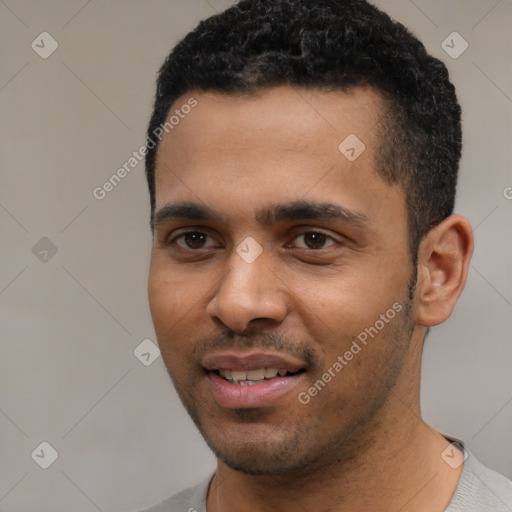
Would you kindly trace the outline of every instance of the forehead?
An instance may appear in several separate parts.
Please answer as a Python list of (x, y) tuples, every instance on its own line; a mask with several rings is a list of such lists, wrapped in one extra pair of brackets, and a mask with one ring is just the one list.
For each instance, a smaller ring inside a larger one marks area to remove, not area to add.
[[(179, 116), (179, 120), (160, 143), (156, 164), (156, 206), (177, 200), (202, 202), (218, 209), (233, 209), (235, 198), (239, 215), (253, 207), (255, 211), (264, 202), (278, 203), (305, 198), (334, 202), (341, 198), (343, 206), (360, 211), (360, 200), (366, 198), (366, 208), (375, 209), (375, 201), (389, 202), (386, 194), (400, 195), (396, 188), (387, 184), (376, 172), (376, 156), (380, 143), (378, 128), (383, 106), (382, 97), (372, 88), (357, 87), (348, 92), (318, 90), (287, 86), (281, 86), (246, 94), (225, 94), (193, 91), (179, 98), (170, 110), (169, 115)], [(198, 104), (192, 109), (179, 109), (193, 98)]]
[[(173, 118), (173, 125), (160, 148), (159, 154), (167, 146), (181, 146), (184, 141), (187, 145), (181, 149), (197, 150), (226, 148), (255, 149), (256, 144), (264, 145), (269, 148), (277, 144), (281, 149), (308, 150), (324, 151), (329, 148), (321, 142), (327, 142), (325, 136), (335, 142), (341, 137), (351, 134), (358, 134), (371, 145), (375, 142), (376, 128), (383, 110), (383, 99), (377, 91), (369, 87), (357, 87), (345, 92), (334, 90), (329, 91), (291, 86), (280, 86), (257, 90), (251, 93), (226, 94), (222, 93), (193, 91), (177, 99), (171, 108), (167, 119)], [(192, 98), (198, 103), (194, 109), (184, 108), (187, 113), (176, 116)]]

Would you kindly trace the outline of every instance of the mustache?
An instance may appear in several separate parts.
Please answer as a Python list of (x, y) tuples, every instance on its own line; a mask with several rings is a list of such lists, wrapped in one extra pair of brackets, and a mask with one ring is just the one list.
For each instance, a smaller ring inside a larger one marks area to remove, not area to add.
[(289, 338), (285, 338), (276, 333), (265, 333), (243, 334), (230, 332), (228, 333), (221, 333), (201, 339), (197, 342), (193, 350), (193, 355), (196, 360), (200, 361), (205, 355), (226, 350), (269, 350), (280, 353), (285, 353), (304, 360), (308, 367), (313, 367), (317, 366), (319, 362), (319, 358), (316, 353), (309, 344), (301, 340), (294, 340)]

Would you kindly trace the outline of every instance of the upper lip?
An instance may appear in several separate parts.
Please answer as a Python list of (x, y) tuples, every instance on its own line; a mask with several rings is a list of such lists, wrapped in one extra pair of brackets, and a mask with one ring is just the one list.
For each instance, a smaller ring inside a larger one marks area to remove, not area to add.
[(304, 361), (288, 354), (280, 354), (264, 352), (250, 353), (223, 352), (205, 356), (202, 361), (202, 366), (208, 370), (216, 370), (220, 369), (225, 370), (246, 371), (265, 368), (271, 368), (284, 369), (290, 372), (296, 372), (302, 369), (305, 369), (306, 365)]

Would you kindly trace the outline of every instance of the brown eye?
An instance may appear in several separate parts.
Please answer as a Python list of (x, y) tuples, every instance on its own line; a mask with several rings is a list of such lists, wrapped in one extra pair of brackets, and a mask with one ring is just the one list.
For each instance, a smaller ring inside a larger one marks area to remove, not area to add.
[[(171, 240), (170, 244), (174, 243), (181, 248), (186, 249), (198, 249), (216, 246), (215, 242), (212, 237), (211, 237), (205, 233), (193, 231), (183, 233), (172, 240)], [(209, 245), (205, 245), (210, 237), (213, 243)]]
[[(333, 238), (323, 233), (311, 231), (303, 233), (296, 237), (296, 241), (297, 240), (303, 239), (303, 244), (298, 244), (297, 247), (315, 250), (326, 248), (325, 244), (329, 240), (336, 242)], [(327, 247), (334, 244), (330, 243)]]

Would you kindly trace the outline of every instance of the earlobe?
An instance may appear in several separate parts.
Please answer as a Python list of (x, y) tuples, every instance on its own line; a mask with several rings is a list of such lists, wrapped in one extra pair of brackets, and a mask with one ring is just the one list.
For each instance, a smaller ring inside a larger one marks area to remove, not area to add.
[(421, 325), (429, 327), (442, 323), (448, 319), (465, 285), (474, 244), (472, 230), (468, 220), (464, 217), (459, 215), (452, 215), (444, 220), (430, 231), (423, 239), (419, 247), (418, 260), (418, 279), (416, 289), (416, 322)]

